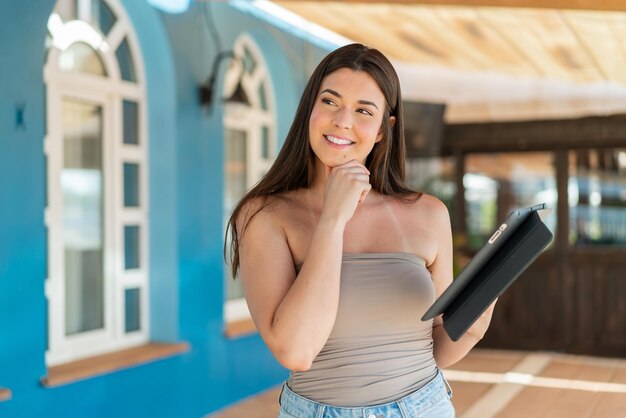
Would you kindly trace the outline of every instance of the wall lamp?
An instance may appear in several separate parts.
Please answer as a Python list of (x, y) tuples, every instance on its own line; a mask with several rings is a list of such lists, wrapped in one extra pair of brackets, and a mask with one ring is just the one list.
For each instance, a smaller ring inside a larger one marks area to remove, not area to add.
[[(215, 86), (218, 73), (219, 64), (226, 59), (232, 59), (241, 61), (241, 58), (237, 56), (234, 51), (220, 51), (215, 58), (213, 64), (212, 72), (207, 81), (199, 86), (198, 91), (199, 99), (200, 103), (203, 107), (206, 106), (211, 109), (213, 97), (215, 93)], [(242, 70), (235, 88), (230, 97), (224, 98), (223, 101), (229, 103), (238, 103), (250, 106), (250, 102), (246, 93), (242, 85), (242, 80), (245, 69), (244, 65), (242, 65)]]

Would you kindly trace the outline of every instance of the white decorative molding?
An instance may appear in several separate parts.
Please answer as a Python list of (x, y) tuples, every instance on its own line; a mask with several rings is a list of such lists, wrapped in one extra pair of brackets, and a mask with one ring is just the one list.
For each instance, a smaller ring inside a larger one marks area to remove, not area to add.
[[(44, 79), (47, 90), (47, 135), (44, 142), (44, 151), (47, 158), (47, 172), (48, 206), (45, 210), (45, 221), (48, 232), (48, 275), (45, 286), (48, 308), (49, 339), (45, 362), (50, 366), (143, 344), (149, 340), (149, 299), (148, 162), (147, 102), (144, 81), (144, 67), (137, 38), (126, 13), (118, 0), (104, 0), (117, 19), (108, 34), (104, 34), (86, 22), (91, 14), (92, 0), (79, 0), (76, 4), (78, 17), (84, 19), (64, 22), (57, 12), (58, 4), (48, 21), (48, 27), (52, 40), (44, 69)], [(103, 220), (104, 328), (66, 336), (64, 241), (63, 232), (63, 193), (60, 180), (63, 169), (63, 122), (62, 103), (68, 99), (98, 106), (102, 111), (102, 174), (104, 182), (102, 215)], [(59, 66), (59, 58), (64, 51), (76, 42), (87, 44), (98, 54), (106, 71), (107, 76), (62, 70)], [(139, 164), (140, 207), (125, 208), (123, 198), (123, 167), (126, 162)], [(124, 248), (124, 227), (128, 224), (140, 226), (140, 268), (126, 271), (123, 264)], [(139, 144), (130, 146), (123, 143), (123, 123), (122, 104), (125, 99), (137, 103), (139, 111), (138, 118)], [(129, 288), (140, 288), (140, 331), (125, 333), (125, 311), (124, 291)], [(137, 82), (122, 81), (115, 51), (123, 39), (127, 39)]]

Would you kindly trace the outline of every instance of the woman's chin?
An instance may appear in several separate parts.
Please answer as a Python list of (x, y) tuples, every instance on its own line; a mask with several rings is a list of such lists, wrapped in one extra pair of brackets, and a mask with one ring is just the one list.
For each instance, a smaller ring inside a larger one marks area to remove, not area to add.
[(341, 165), (349, 161), (346, 157), (341, 157), (337, 158), (328, 158), (322, 159), (320, 160), (323, 165), (326, 166), (333, 168)]
[(361, 164), (365, 165), (366, 159), (361, 159), (357, 157), (348, 155), (336, 155), (334, 156), (323, 156), (322, 158), (318, 157), (318, 161), (325, 166), (331, 167), (331, 168), (339, 166), (346, 163), (350, 161), (356, 160), (360, 162)]

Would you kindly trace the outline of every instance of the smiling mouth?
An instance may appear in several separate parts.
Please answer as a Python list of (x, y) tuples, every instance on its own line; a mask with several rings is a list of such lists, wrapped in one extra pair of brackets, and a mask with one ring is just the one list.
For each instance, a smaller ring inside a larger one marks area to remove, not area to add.
[(340, 138), (330, 135), (324, 135), (325, 139), (332, 143), (336, 145), (350, 145), (354, 144), (354, 142), (349, 140)]

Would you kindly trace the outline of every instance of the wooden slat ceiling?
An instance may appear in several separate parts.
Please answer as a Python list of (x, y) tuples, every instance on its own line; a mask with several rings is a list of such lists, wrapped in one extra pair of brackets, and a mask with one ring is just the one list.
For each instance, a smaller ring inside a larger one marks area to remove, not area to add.
[[(485, 1), (461, 0), (457, 1), (433, 0), (418, 2), (438, 4), (418, 4), (408, 1), (397, 1), (389, 3), (340, 1), (335, 2), (289, 1), (274, 1), (280, 6), (347, 38), (380, 49), (392, 59), (412, 64), (439, 66), (470, 72), (485, 72), (494, 71), (521, 77), (552, 78), (580, 84), (599, 82), (610, 82), (626, 85), (626, 12), (598, 10), (626, 10), (626, 1), (559, 0), (545, 1)], [(568, 7), (569, 10), (538, 8), (522, 8), (521, 6)], [(514, 8), (480, 6), (494, 4), (516, 6)], [(470, 6), (449, 6), (441, 3), (462, 3)], [(596, 10), (571, 10), (575, 8)]]
[[(623, 0), (388, 0), (384, 3), (401, 4), (409, 4), (444, 5), (467, 6), (483, 6), (494, 7), (517, 8), (537, 8), (560, 9), (587, 10), (618, 11), (626, 11), (626, 2)], [(381, 0), (343, 0), (344, 3), (381, 3)], [(318, 3), (323, 3), (327, 1), (309, 0)]]

